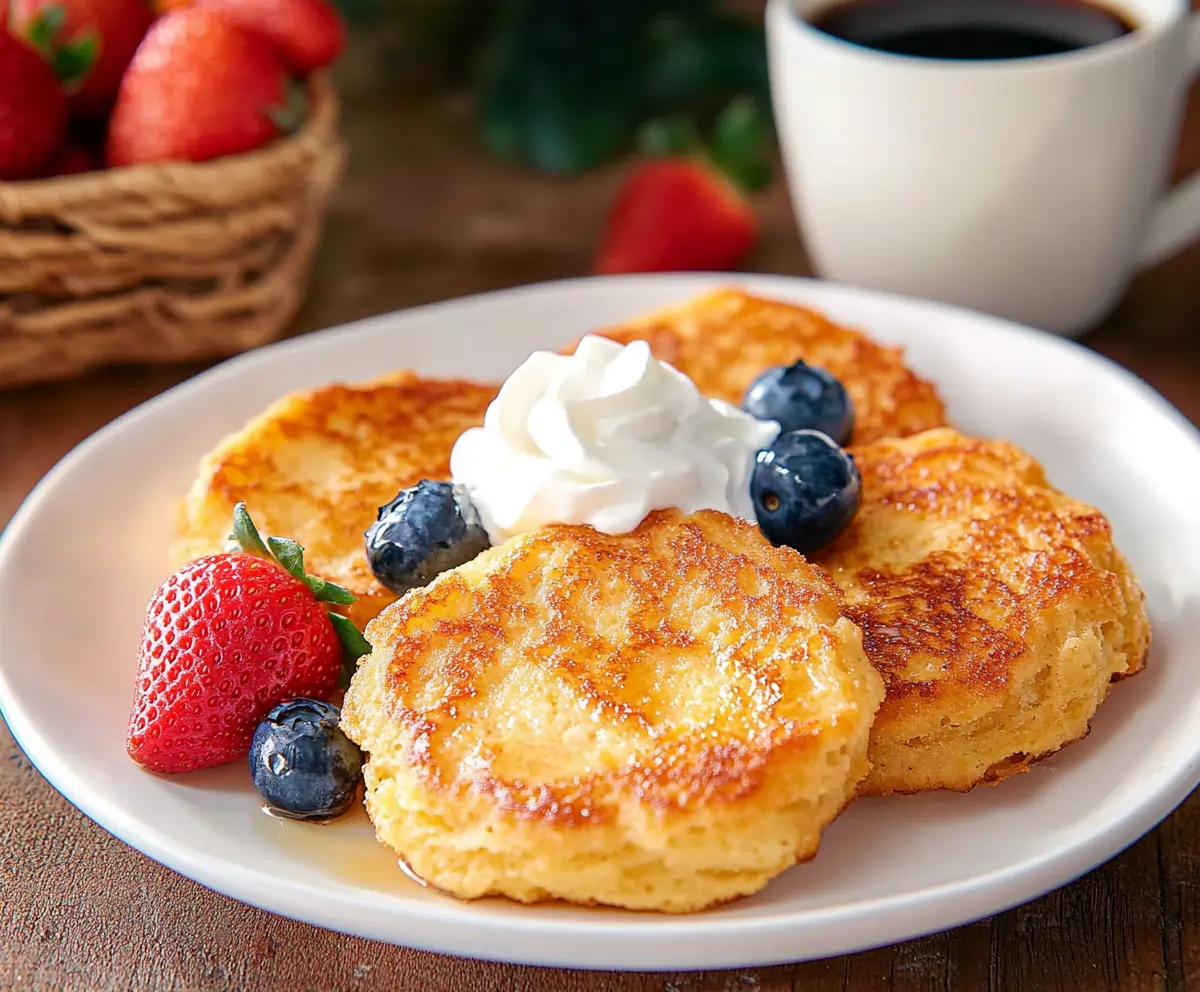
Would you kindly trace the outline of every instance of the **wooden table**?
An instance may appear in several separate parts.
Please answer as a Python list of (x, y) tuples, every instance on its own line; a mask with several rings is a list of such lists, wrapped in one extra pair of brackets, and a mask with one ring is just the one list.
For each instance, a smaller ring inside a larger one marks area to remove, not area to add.
[[(459, 960), (348, 938), (264, 913), (208, 891), (128, 848), (78, 813), (42, 779), (0, 725), (0, 989), (367, 990), (675, 992), (784, 990), (1181, 989), (1200, 986), (1200, 798), (1194, 797), (1155, 831), (1117, 858), (1058, 892), (990, 920), (889, 948), (806, 965), (708, 974), (638, 975), (556, 972)], [(310, 300), (297, 325), (301, 331), (469, 292), (584, 273), (619, 169), (565, 181), (538, 178), (488, 162), (474, 147), (466, 98), (420, 91), (382, 69), (370, 44), (360, 38), (341, 80), (353, 159), (333, 208)], [(121, 412), (199, 370), (194, 367), (108, 371), (74, 383), (0, 394), (0, 522), (7, 521), (31, 487), (71, 447)], [(1200, 422), (1200, 252), (1199, 247), (1139, 279), (1118, 311), (1086, 341), (1146, 378), (1195, 421)], [(749, 269), (802, 274), (807, 266), (779, 183), (758, 198), (764, 240)], [(1200, 98), (1189, 121), (1180, 170), (1200, 167)]]

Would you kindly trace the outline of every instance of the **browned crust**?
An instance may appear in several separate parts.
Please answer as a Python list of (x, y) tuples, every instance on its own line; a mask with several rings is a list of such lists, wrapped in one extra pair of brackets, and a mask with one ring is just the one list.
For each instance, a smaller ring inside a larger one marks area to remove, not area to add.
[[(193, 553), (206, 543), (209, 551), (219, 550), (228, 531), (234, 503), (244, 499), (263, 532), (291, 537), (305, 546), (309, 571), (344, 585), (360, 599), (348, 612), (361, 626), (397, 597), (376, 581), (365, 556), (363, 533), (376, 517), (377, 509), (392, 499), (399, 490), (426, 478), (448, 478), (451, 447), (462, 431), (480, 424), (497, 387), (460, 380), (429, 380), (404, 371), (369, 383), (330, 385), (283, 398), (215, 450), (203, 466), (199, 486), (184, 506), (181, 536)], [(310, 478), (312, 466), (301, 463), (320, 463), (320, 477)]]
[[(1149, 659), (1149, 651), (1148, 648), (1142, 654), (1136, 663), (1132, 663), (1125, 671), (1117, 672), (1112, 675), (1111, 682), (1115, 684), (1137, 675), (1145, 669)], [(1149, 632), (1147, 634), (1147, 645), (1151, 642), (1152, 638)]]
[[(1069, 745), (1085, 739), (1091, 732), (1090, 721), (1083, 733), (1069, 740), (1065, 740), (1053, 748), (1035, 755), (1031, 755), (1024, 752), (1016, 752), (991, 766), (976, 780), (964, 785), (944, 784), (938, 787), (948, 792), (966, 794), (981, 786), (993, 787), (1008, 779), (1027, 772), (1036, 764), (1048, 759)], [(914, 795), (930, 790), (922, 788), (890, 788), (869, 792), (867, 796)]]
[[(1110, 567), (1113, 555), (1110, 524), (1100, 512), (1051, 489), (1037, 463), (1010, 443), (971, 438), (946, 429), (914, 438), (856, 447), (852, 452), (863, 476), (863, 506), (843, 536), (815, 558), (836, 580), (847, 596), (846, 615), (862, 628), (867, 655), (883, 677), (888, 691), (879, 721), (917, 713), (934, 703), (1007, 694), (1013, 669), (1026, 658), (1034, 627), (1065, 604), (1085, 604), (1118, 618), (1125, 610), (1119, 579)], [(934, 677), (913, 677), (914, 667)]]
[[(244, 499), (264, 532), (293, 537), (305, 546), (310, 571), (348, 587), (360, 600), (347, 613), (362, 626), (396, 597), (374, 579), (363, 552), (362, 534), (374, 519), (377, 508), (422, 478), (447, 478), (452, 445), (463, 431), (481, 423), (498, 386), (458, 380), (425, 379), (405, 370), (361, 385), (335, 384), (286, 396), (221, 445), (209, 457), (180, 517), (181, 553), (189, 557), (220, 550), (227, 535), (233, 504)], [(909, 433), (944, 422), (944, 410), (932, 387), (903, 367), (899, 350), (885, 348), (804, 308), (727, 291), (705, 295), (675, 310), (601, 332), (622, 342), (648, 336), (655, 351), (695, 377), (701, 391), (738, 403), (748, 380), (766, 367), (803, 357), (828, 368), (845, 381), (858, 410), (857, 440)], [(334, 466), (322, 478), (307, 478), (299, 465), (302, 456)]]
[[(829, 652), (840, 599), (823, 575), (790, 550), (771, 548), (751, 525), (709, 510), (686, 518), (674, 510), (652, 513), (634, 533), (609, 537), (586, 527), (551, 527), (524, 537), (489, 564), (485, 579), (471, 583), (452, 572), (387, 609), (368, 631), (377, 651), (390, 658), (386, 693), (391, 701), (390, 717), (405, 728), (406, 762), (430, 789), (448, 794), (470, 789), (513, 815), (567, 827), (603, 823), (613, 812), (611, 797), (626, 796), (666, 814), (698, 804), (740, 804), (756, 793), (779, 766), (812, 747), (837, 718), (836, 711), (800, 721), (783, 712), (789, 678), (771, 652), (796, 656), (813, 637)], [(491, 677), (517, 652), (522, 666), (542, 666), (605, 721), (646, 733), (652, 744), (623, 767), (552, 783), (510, 780), (483, 765), (466, 778), (441, 759), (448, 735), (463, 728), (461, 709), (486, 692)], [(712, 636), (729, 638), (722, 650), (733, 671), (724, 687), (730, 696), (711, 732), (664, 724), (656, 710), (664, 701), (647, 656), (665, 649), (716, 651)], [(594, 620), (598, 602), (604, 596), (605, 576), (619, 576), (620, 620), (614, 633), (603, 633)], [(679, 606), (701, 596), (712, 628), (700, 634), (686, 624), (696, 617)], [(797, 629), (810, 632), (799, 642)]]
[(622, 343), (645, 339), (655, 355), (691, 377), (703, 394), (739, 405), (752, 379), (769, 366), (790, 364), (799, 359), (826, 369), (844, 384), (856, 409), (854, 444), (913, 434), (946, 424), (944, 407), (933, 386), (904, 366), (902, 349), (882, 346), (858, 331), (834, 323), (815, 310), (726, 288), (707, 294), (685, 304), (597, 332)]
[[(1018, 733), (1012, 733), (1011, 751), (967, 785), (937, 762), (956, 762), (956, 744), (944, 727), (961, 726), (961, 748), (968, 749), (981, 720), (1015, 701), (1062, 643), (1048, 633), (1064, 623), (1063, 636), (1086, 629), (1114, 631), (1117, 637), (1102, 648), (1136, 659), (1113, 679), (1141, 671), (1150, 634), (1141, 591), (1113, 543), (1110, 524), (1100, 511), (1054, 490), (1036, 461), (1010, 443), (966, 437), (947, 428), (908, 438), (888, 440), (851, 449), (863, 477), (863, 505), (848, 530), (815, 558), (845, 593), (845, 615), (861, 627), (866, 654), (883, 678), (887, 693), (872, 730), (872, 751), (928, 737), (931, 746), (921, 759), (920, 785), (906, 786), (904, 773), (869, 779), (870, 794), (915, 793), (931, 786), (963, 791), (1016, 775), (1072, 741), (1063, 740), (1041, 753), (1025, 754)], [(1055, 705), (1051, 699), (1028, 705)]]

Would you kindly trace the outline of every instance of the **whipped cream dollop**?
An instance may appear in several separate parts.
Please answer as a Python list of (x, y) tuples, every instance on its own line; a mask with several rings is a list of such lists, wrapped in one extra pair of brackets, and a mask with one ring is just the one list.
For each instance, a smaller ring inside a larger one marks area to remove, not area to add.
[(778, 423), (758, 420), (733, 405), (704, 397), (686, 375), (654, 357), (643, 340), (624, 346), (597, 336), (584, 337), (572, 356), (537, 351), (509, 377), (486, 412), (484, 426), (463, 433), (450, 455), (453, 481), (467, 487), (493, 544), (551, 523), (586, 524), (608, 535), (631, 532), (651, 510), (675, 507), (687, 512), (708, 508), (755, 521), (748, 483), (757, 452), (771, 444), (779, 433)]

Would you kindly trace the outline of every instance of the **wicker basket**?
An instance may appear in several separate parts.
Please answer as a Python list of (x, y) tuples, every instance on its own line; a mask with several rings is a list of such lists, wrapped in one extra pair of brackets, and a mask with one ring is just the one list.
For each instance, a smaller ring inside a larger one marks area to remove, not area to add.
[(298, 133), (258, 151), (199, 164), (180, 163), (126, 168), (24, 183), (0, 183), (0, 387), (65, 378), (97, 365), (206, 359), (240, 352), (281, 336), (297, 311), (305, 291), (328, 195), (339, 179), (346, 154), (337, 129), (338, 106), (332, 89), (324, 77), (313, 77), (309, 120)]

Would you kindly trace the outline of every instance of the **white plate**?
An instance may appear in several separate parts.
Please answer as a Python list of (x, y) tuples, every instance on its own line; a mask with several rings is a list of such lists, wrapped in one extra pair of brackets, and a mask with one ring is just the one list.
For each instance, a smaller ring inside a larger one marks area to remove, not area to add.
[[(267, 348), (219, 366), (118, 419), (70, 454), (31, 495), (0, 542), (0, 699), (6, 720), (30, 758), (62, 793), (105, 828), (151, 857), (222, 893), (279, 913), (346, 932), (453, 954), (537, 964), (630, 969), (700, 969), (793, 961), (859, 950), (971, 921), (1044, 893), (1114, 855), (1172, 810), (1200, 780), (1200, 513), (1200, 441), (1181, 415), (1134, 377), (1078, 346), (1003, 322), (950, 308), (788, 278), (673, 276), (578, 281), (525, 288), (417, 309)], [(286, 390), (408, 366), (427, 373), (501, 378), (534, 348), (559, 346), (584, 331), (688, 296), (717, 282), (809, 303), (907, 349), (912, 365), (939, 385), (955, 423), (967, 431), (1012, 439), (1043, 460), (1053, 481), (1105, 510), (1146, 588), (1156, 635), (1147, 672), (1115, 689), (1086, 740), (997, 789), (858, 802), (828, 830), (819, 858), (785, 874), (752, 899), (686, 918), (494, 901), (461, 903), (422, 889), (401, 875), (363, 818), (327, 828), (278, 823), (262, 815), (241, 764), (172, 780), (143, 773), (124, 754), (124, 737), (143, 605), (166, 571), (164, 555), (176, 499), (187, 489), (198, 458), (218, 439)]]

